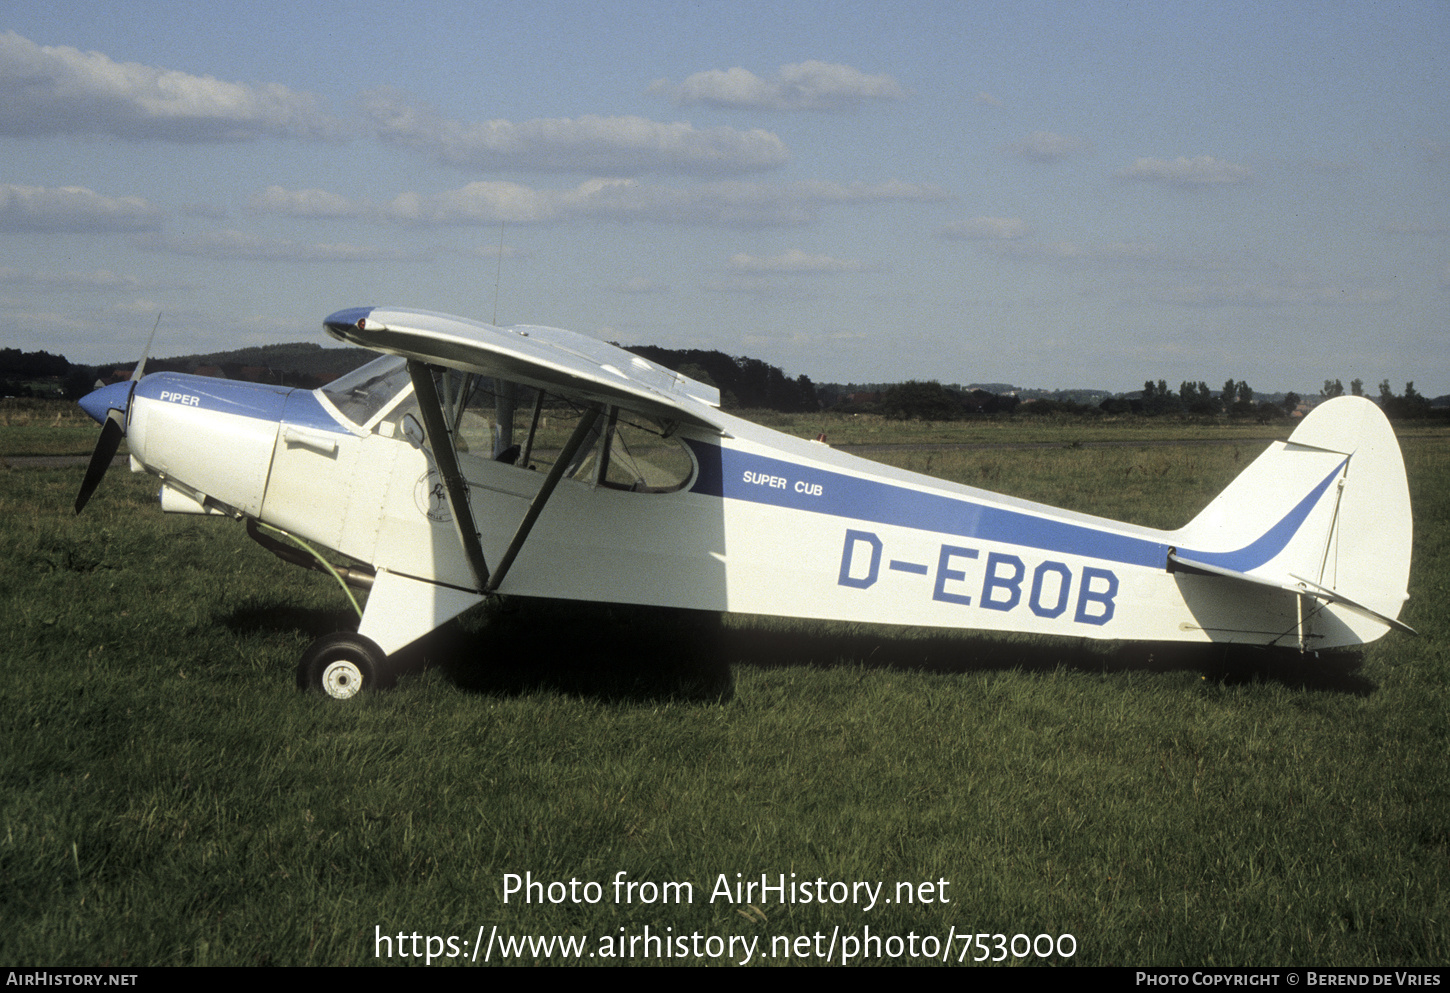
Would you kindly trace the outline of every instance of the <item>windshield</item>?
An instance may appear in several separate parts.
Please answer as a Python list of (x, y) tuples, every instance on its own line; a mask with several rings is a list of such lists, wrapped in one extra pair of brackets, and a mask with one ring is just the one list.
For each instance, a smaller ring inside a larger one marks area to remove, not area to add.
[(411, 383), (404, 357), (384, 355), (322, 387), (322, 391), (344, 417), (360, 426), (365, 426)]

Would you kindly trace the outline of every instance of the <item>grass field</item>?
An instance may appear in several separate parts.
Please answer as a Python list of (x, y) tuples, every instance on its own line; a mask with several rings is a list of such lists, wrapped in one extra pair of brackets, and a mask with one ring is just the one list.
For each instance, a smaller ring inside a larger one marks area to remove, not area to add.
[[(1008, 963), (1438, 965), (1450, 960), (1450, 686), (1445, 601), (1450, 580), (1450, 437), (1424, 430), (1403, 436), (1417, 526), (1407, 620), (1422, 636), (1389, 635), (1359, 655), (1322, 658), (952, 637), (926, 632), (520, 602), (471, 616), (420, 645), (399, 688), (339, 706), (296, 692), (292, 668), (308, 642), (353, 620), (331, 582), (277, 562), (228, 521), (161, 516), (152, 479), (112, 471), (81, 518), (70, 511), (83, 469), (0, 469), (0, 638), (0, 962), (17, 965), (322, 964), (412, 963), (437, 935), (435, 965), (464, 961), (481, 935), (583, 937), (582, 951), (537, 952), (549, 961), (814, 963), (851, 949), (866, 963), (997, 957), (996, 938), (967, 946), (963, 934), (1002, 934)], [(1055, 443), (1030, 451), (915, 448), (961, 441), (943, 425), (884, 437), (906, 446), (872, 456), (948, 478), (1157, 526), (1182, 524), (1263, 447), (1229, 434), (1206, 446), (1134, 426), (1099, 436), (1040, 438), (1035, 425), (997, 438)], [(762, 879), (882, 884), (877, 904), (724, 899), (717, 887)], [(1012, 957), (1015, 936), (1072, 936), (1073, 956)], [(564, 886), (504, 896), (523, 875)], [(706, 958), (689, 958), (659, 937), (689, 938)], [(613, 890), (617, 873), (626, 883), (691, 884), (672, 888)], [(22, 444), (0, 424), (0, 456)]]

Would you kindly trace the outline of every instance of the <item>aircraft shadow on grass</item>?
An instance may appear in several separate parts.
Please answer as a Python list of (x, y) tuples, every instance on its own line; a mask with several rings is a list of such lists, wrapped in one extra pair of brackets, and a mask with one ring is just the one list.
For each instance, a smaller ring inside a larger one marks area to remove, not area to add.
[[(510, 598), (499, 604), (478, 608), (411, 645), (396, 661), (400, 677), (436, 666), (454, 686), (470, 693), (513, 695), (542, 691), (609, 700), (716, 702), (733, 699), (735, 667), (776, 668), (800, 666), (931, 672), (941, 675), (1014, 671), (1046, 673), (1061, 669), (1087, 674), (1193, 672), (1217, 684), (1276, 683), (1287, 687), (1368, 696), (1378, 687), (1361, 673), (1362, 651), (1307, 653), (1258, 646), (1166, 643), (1107, 644), (1084, 640), (1054, 639), (1018, 640), (866, 625), (796, 624), (793, 630), (769, 630), (771, 620), (762, 620), (760, 629), (728, 624), (722, 615), (700, 611)], [(347, 628), (352, 616), (343, 610), (312, 610), (270, 603), (237, 610), (224, 623), (234, 631), (296, 631), (312, 639)]]

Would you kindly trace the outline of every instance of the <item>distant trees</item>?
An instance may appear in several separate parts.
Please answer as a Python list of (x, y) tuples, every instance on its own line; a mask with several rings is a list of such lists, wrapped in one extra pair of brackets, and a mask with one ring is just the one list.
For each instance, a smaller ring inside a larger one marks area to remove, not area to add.
[[(1413, 381), (1406, 382), (1404, 393), (1398, 396), (1393, 392), (1389, 379), (1384, 379), (1378, 386), (1378, 404), (1387, 416), (1393, 419), (1409, 419), (1431, 417), (1432, 413), (1429, 399), (1422, 396), (1415, 390)], [(1326, 380), (1320, 396), (1326, 400), (1344, 395), (1344, 388), (1338, 379), (1332, 381)], [(1351, 396), (1365, 396), (1363, 380), (1356, 378), (1350, 384)]]
[[(1236, 420), (1252, 419), (1262, 424), (1299, 416), (1306, 399), (1295, 391), (1261, 397), (1246, 380), (1229, 378), (1217, 392), (1204, 381), (1183, 381), (1173, 390), (1165, 379), (1145, 380), (1141, 391), (1093, 400), (1089, 405), (1041, 395), (1041, 391), (1027, 391), (1032, 398), (1020, 401), (1013, 386), (1013, 393), (995, 394), (984, 389), (914, 380), (903, 383), (828, 384), (820, 389), (828, 405), (857, 413), (878, 413), (891, 418), (945, 421), (978, 414), (1017, 412), (1036, 416), (1057, 415), (1227, 416)], [(1429, 401), (1415, 391), (1413, 382), (1407, 383), (1403, 395), (1396, 396), (1387, 380), (1380, 384), (1379, 403), (1391, 418), (1432, 417)], [(1325, 379), (1317, 397), (1310, 395), (1310, 404), (1346, 394), (1342, 379)], [(1363, 393), (1363, 381), (1352, 380), (1349, 389)]]
[(1254, 403), (1254, 391), (1246, 381), (1236, 381), (1229, 379), (1225, 383), (1220, 399), (1223, 410), (1231, 416), (1236, 417), (1244, 417), (1253, 416), (1258, 413)]
[(913, 381), (892, 385), (883, 393), (880, 403), (880, 412), (886, 417), (896, 419), (949, 420), (960, 419), (964, 414), (963, 406), (959, 395), (934, 381)]
[[(73, 365), (62, 355), (53, 355), (45, 351), (23, 352), (14, 348), (0, 348), (0, 396), (55, 396), (62, 395), (68, 399), (77, 399), (89, 391), (95, 377), (95, 370), (88, 366)], [(43, 387), (38, 384), (33, 388), (27, 384), (39, 380), (54, 381), (56, 385)]]
[[(1280, 399), (1259, 401), (1248, 381), (1229, 378), (1217, 395), (1203, 382), (1182, 381), (1176, 393), (1171, 393), (1163, 380), (1146, 380), (1139, 400), (1133, 395), (1111, 398), (1101, 403), (1101, 410), (1111, 414), (1138, 413), (1152, 416), (1167, 413), (1188, 413), (1202, 415), (1226, 414), (1234, 418), (1254, 418), (1261, 422), (1295, 416), (1304, 398), (1291, 390)], [(1406, 382), (1404, 394), (1396, 395), (1387, 379), (1379, 384), (1378, 403), (1389, 417), (1399, 419), (1433, 416), (1429, 400), (1415, 391), (1413, 382)], [(1345, 387), (1341, 379), (1325, 379), (1318, 395), (1321, 401), (1345, 395)], [(1364, 396), (1364, 382), (1357, 378), (1351, 381), (1349, 391), (1353, 396)]]
[(1432, 414), (1429, 400), (1416, 392), (1412, 381), (1406, 383), (1404, 395), (1397, 396), (1393, 393), (1387, 378), (1379, 386), (1380, 397), (1379, 403), (1386, 416), (1395, 419), (1414, 419), (1428, 417)]
[(1185, 381), (1180, 384), (1179, 396), (1182, 407), (1185, 411), (1196, 414), (1215, 414), (1219, 408), (1208, 385), (1203, 380), (1196, 383)]
[(53, 355), (45, 351), (23, 352), (14, 348), (0, 348), (0, 378), (11, 379), (49, 378), (65, 376), (71, 365), (63, 355)]
[(814, 385), (804, 373), (792, 380), (780, 369), (761, 360), (745, 356), (731, 357), (720, 351), (692, 349), (680, 350), (649, 346), (634, 346), (628, 350), (664, 367), (715, 386), (721, 391), (722, 405), (734, 409), (766, 409), (784, 412), (812, 412), (820, 409), (821, 405)]
[(882, 392), (877, 408), (883, 416), (894, 419), (951, 420), (982, 414), (1010, 413), (1018, 407), (1018, 397), (1008, 394), (995, 394), (983, 389), (960, 390), (945, 386), (935, 381), (913, 381), (888, 385)]
[(1175, 411), (1181, 407), (1180, 396), (1169, 391), (1165, 380), (1159, 379), (1156, 384), (1151, 381), (1145, 381), (1142, 399), (1143, 412), (1151, 414), (1159, 414)]
[[(1212, 391), (1206, 382), (1181, 381), (1176, 392), (1169, 391), (1165, 380), (1145, 380), (1142, 393), (1108, 398), (1100, 403), (1100, 409), (1107, 414), (1137, 413), (1151, 416), (1165, 414), (1191, 414), (1203, 416), (1226, 414), (1235, 418), (1255, 418), (1261, 422), (1297, 415), (1304, 398), (1292, 390), (1279, 398), (1260, 400), (1247, 380), (1226, 379), (1220, 391)], [(1407, 384), (1408, 403), (1403, 397), (1388, 406), (1392, 416), (1412, 416), (1406, 411), (1428, 409), (1428, 402), (1413, 392), (1413, 384)], [(1319, 395), (1322, 400), (1344, 395), (1345, 389), (1341, 380), (1325, 380)], [(1354, 380), (1351, 388), (1362, 390), (1362, 381)], [(1386, 382), (1381, 387), (1382, 395), (1390, 392)]]

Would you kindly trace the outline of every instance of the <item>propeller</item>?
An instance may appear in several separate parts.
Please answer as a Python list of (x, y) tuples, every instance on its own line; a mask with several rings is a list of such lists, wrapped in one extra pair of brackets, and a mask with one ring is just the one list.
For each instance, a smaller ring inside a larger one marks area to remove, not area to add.
[(124, 430), (120, 422), (121, 415), (117, 412), (111, 412), (111, 416), (107, 416), (98, 442), (92, 454), (91, 459), (75, 503), (75, 512), (79, 514), (97, 487), (114, 458), (124, 435)]
[(80, 400), (79, 405), (91, 416), (102, 424), (102, 430), (75, 502), (75, 513), (79, 514), (91, 497), (114, 458), (124, 435), (135, 386), (144, 374), (144, 369), (161, 317), (159, 313), (141, 357), (128, 382), (101, 387)]

